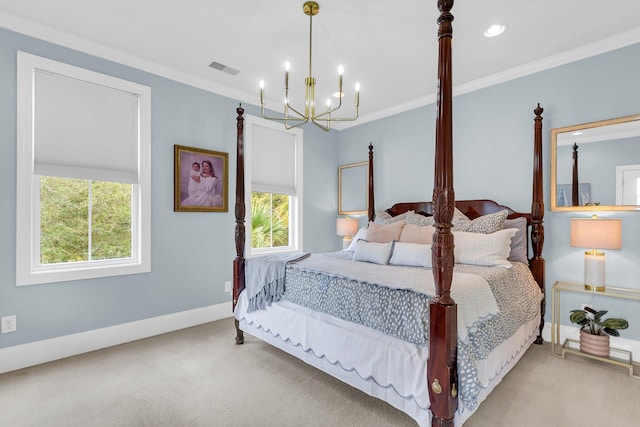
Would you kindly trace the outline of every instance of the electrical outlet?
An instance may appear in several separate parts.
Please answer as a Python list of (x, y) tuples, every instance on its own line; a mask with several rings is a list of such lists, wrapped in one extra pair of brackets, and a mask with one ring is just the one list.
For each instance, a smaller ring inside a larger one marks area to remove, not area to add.
[(16, 315), (11, 315), (13, 316), (9, 316), (3, 317), (1, 319), (1, 333), (3, 334), (13, 332), (15, 332), (17, 328), (16, 323)]
[(225, 281), (225, 292), (231, 292), (232, 290), (232, 282), (230, 281)]

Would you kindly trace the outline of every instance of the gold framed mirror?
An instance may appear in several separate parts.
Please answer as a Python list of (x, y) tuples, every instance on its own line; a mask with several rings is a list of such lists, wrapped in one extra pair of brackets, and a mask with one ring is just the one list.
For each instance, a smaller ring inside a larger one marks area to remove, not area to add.
[(368, 181), (369, 165), (367, 161), (344, 165), (338, 167), (338, 214), (343, 215), (349, 215), (366, 214), (368, 205)]
[(640, 114), (623, 117), (553, 129), (551, 131), (551, 211), (609, 211), (640, 210)]

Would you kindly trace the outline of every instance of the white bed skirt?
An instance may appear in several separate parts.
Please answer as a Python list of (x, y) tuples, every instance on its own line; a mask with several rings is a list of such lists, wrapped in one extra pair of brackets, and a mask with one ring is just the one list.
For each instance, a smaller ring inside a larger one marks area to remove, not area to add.
[[(428, 354), (428, 347), (405, 342), (363, 326), (352, 323), (287, 302), (275, 303), (263, 311), (246, 312), (247, 298), (243, 291), (234, 314), (242, 330), (279, 348), (338, 379), (370, 395), (381, 399), (407, 414), (417, 421), (420, 426), (431, 426), (426, 370)], [(479, 362), (479, 378), (483, 387), (477, 400), (481, 403), (516, 363), (538, 335), (539, 316), (519, 328), (515, 334), (496, 348), (487, 359)], [(460, 426), (474, 413), (460, 404), (455, 419), (455, 425)]]

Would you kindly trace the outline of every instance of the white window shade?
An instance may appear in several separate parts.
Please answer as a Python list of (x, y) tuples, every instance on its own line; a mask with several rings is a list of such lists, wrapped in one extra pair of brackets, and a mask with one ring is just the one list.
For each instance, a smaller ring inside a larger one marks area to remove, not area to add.
[(139, 95), (93, 83), (40, 70), (35, 70), (34, 75), (35, 94), (34, 105), (34, 171), (37, 175), (54, 176), (136, 184), (138, 181)]
[(251, 162), (251, 183), (253, 191), (281, 194), (296, 196), (296, 136), (262, 126), (253, 126)]

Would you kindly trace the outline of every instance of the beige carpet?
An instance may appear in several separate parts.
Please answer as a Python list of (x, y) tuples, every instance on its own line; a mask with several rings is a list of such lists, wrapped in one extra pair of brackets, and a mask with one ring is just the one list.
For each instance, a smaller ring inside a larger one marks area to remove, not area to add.
[[(232, 319), (224, 320), (6, 374), (0, 375), (0, 427), (187, 426), (415, 426), (413, 420), (401, 412), (344, 384), (282, 352), (248, 335), (244, 346), (235, 346)], [(596, 425), (621, 427), (640, 425), (640, 381), (626, 376), (626, 371), (579, 358), (564, 360), (552, 357), (547, 345), (532, 347), (517, 366), (503, 381), (467, 422), (464, 427), (512, 426), (525, 427), (579, 426)]]

